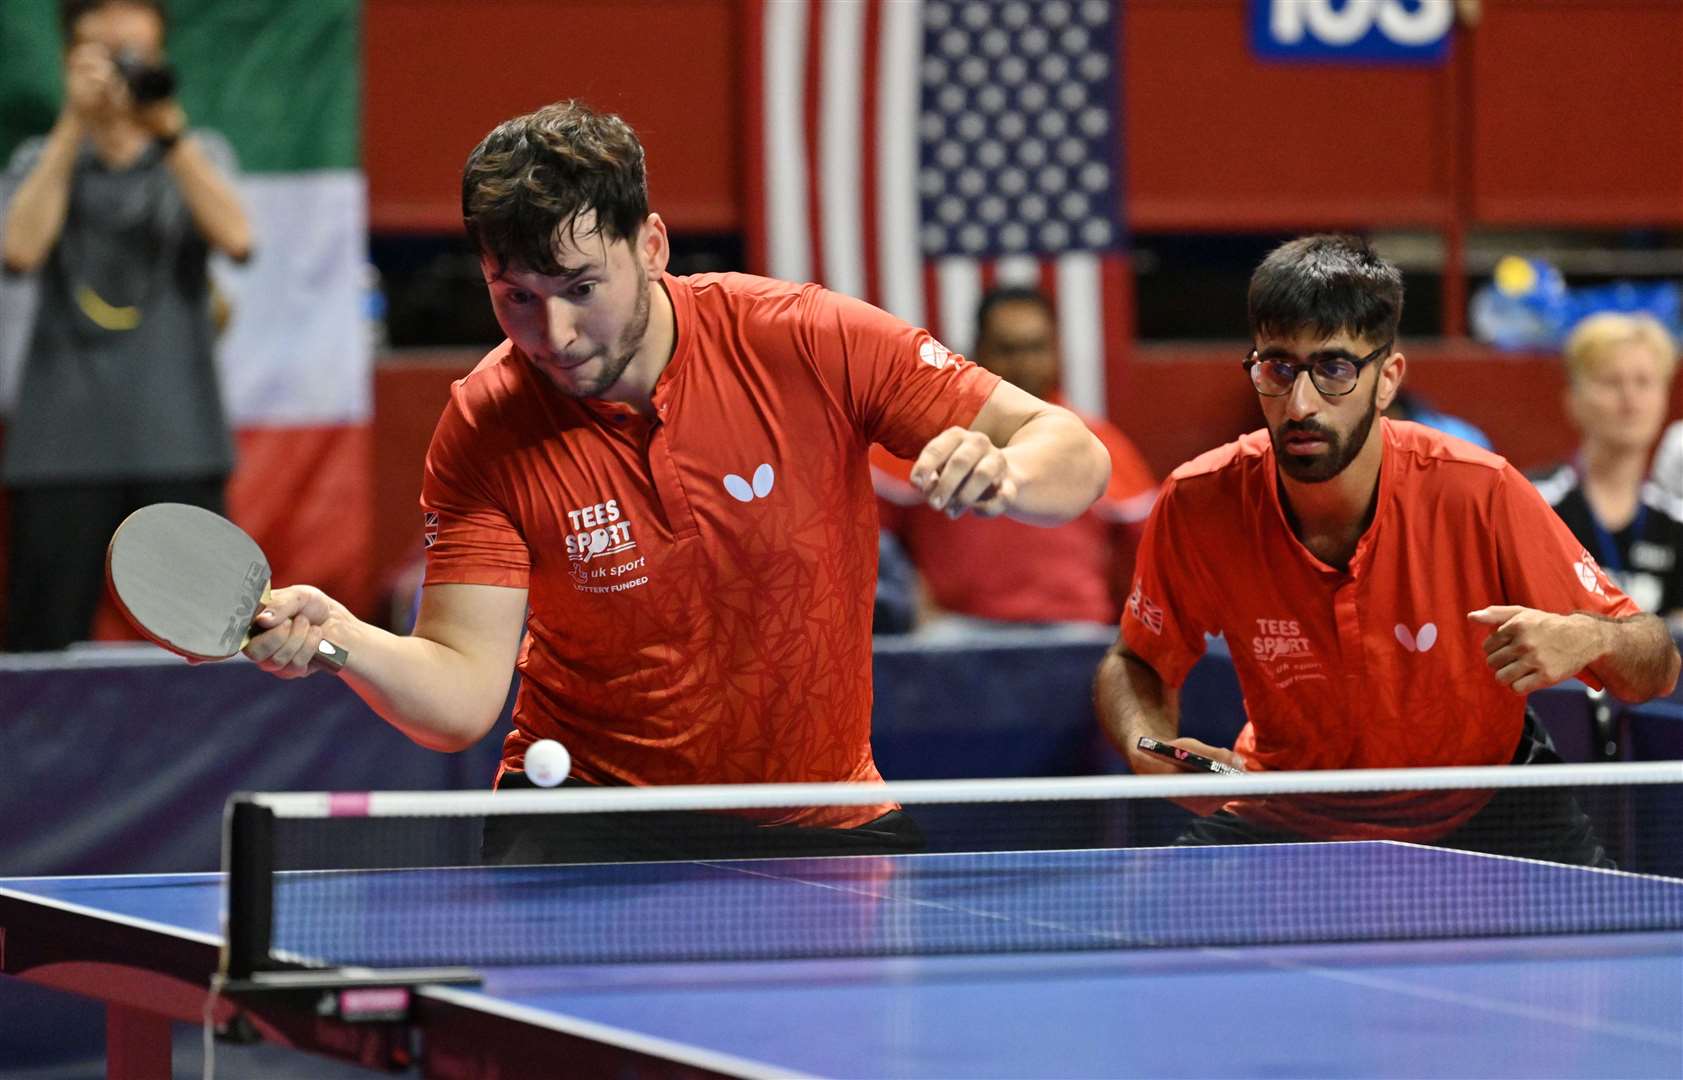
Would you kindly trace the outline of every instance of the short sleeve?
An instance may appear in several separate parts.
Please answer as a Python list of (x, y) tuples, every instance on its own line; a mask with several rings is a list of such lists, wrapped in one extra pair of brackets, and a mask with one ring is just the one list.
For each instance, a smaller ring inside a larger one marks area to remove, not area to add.
[(1000, 378), (943, 347), (932, 335), (866, 303), (814, 286), (803, 295), (802, 341), (825, 382), (843, 398), (856, 424), (868, 442), (881, 443), (900, 458), (915, 459), (929, 440), (950, 426), (969, 427)]
[(423, 535), (427, 557), (426, 583), (482, 584), (519, 588), (529, 587), (530, 557), (525, 540), (496, 494), (496, 485), (483, 472), (488, 450), (469, 409), (462, 403), (462, 383), (457, 383), (437, 426), (426, 457), (421, 496)]
[(1121, 617), (1121, 635), (1129, 650), (1150, 665), (1167, 686), (1179, 688), (1205, 650), (1204, 639), (1212, 622), (1206, 615), (1199, 585), (1203, 572), (1190, 562), (1198, 549), (1196, 540), (1189, 535), (1187, 516), (1175, 500), (1175, 480), (1167, 481), (1148, 519), (1136, 558), (1133, 583)]
[(1510, 465), (1505, 465), (1493, 492), (1492, 517), (1495, 545), (1505, 596), (1490, 598), (1489, 604), (1515, 604), (1560, 614), (1582, 611), (1609, 617), (1623, 617), (1640, 613), (1640, 609), (1613, 582), (1531, 483)]
[(45, 137), (33, 136), (22, 140), (14, 150), (7, 164), (2, 183), (4, 193), (9, 195), (30, 171), (38, 160), (45, 145)]
[(0, 173), (0, 223), (3, 223), (5, 212), (15, 194), (39, 159), (45, 145), (44, 138), (37, 136), (23, 140), (14, 150), (3, 173)]
[[(1488, 602), (1520, 605), (1557, 614), (1586, 612), (1614, 619), (1641, 614), (1639, 606), (1621, 591), (1538, 492), (1518, 471), (1507, 465), (1495, 487), (1492, 518), (1498, 562), (1506, 595)], [(1578, 673), (1578, 679), (1597, 689), (1602, 685), (1591, 669)]]

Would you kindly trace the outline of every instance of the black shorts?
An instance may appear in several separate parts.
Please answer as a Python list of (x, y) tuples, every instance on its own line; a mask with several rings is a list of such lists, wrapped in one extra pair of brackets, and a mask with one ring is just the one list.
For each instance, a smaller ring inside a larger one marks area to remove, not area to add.
[[(1592, 867), (1616, 868), (1591, 822), (1570, 791), (1562, 788), (1501, 788), (1479, 812), (1452, 833), (1433, 842), (1434, 846)], [(1223, 809), (1191, 823), (1174, 842), (1181, 845), (1301, 842), (1314, 839), (1255, 824)], [(1554, 764), (1562, 761), (1546, 731), (1527, 708), (1522, 732), (1511, 765)]]
[[(518, 815), (487, 818), (482, 835), (481, 861), (497, 865), (886, 854), (920, 851), (924, 845), (923, 833), (911, 817), (896, 808), (861, 826), (845, 829), (811, 828), (787, 825), (763, 826), (729, 815), (684, 811)], [(520, 772), (504, 773), (500, 787), (505, 790), (537, 787)], [(592, 787), (570, 777), (562, 787)]]

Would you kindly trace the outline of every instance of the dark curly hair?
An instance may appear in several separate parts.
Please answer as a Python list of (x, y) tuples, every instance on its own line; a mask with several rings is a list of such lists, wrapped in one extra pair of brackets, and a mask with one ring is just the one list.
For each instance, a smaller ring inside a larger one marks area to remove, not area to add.
[(498, 125), (469, 155), (462, 177), (462, 214), (469, 239), (479, 253), (494, 260), (500, 269), (513, 265), (541, 274), (559, 273), (554, 244), (561, 229), (573, 230), (580, 216), (594, 210), (593, 232), (602, 232), (608, 240), (631, 239), (648, 215), (648, 198), (643, 149), (634, 131), (619, 116), (597, 112), (577, 100), (555, 103)]

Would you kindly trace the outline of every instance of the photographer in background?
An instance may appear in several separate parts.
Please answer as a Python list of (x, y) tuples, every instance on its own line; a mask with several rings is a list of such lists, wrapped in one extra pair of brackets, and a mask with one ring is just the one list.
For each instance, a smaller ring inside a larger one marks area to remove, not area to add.
[(55, 649), (87, 637), (101, 594), (105, 543), (126, 513), (152, 502), (177, 501), (220, 510), (233, 456), (213, 359), (212, 289), (207, 260), (213, 249), (241, 262), (252, 252), (251, 228), (235, 194), (233, 153), (218, 135), (189, 130), (163, 50), (168, 18), (159, 0), (64, 0), (61, 11), (65, 42), (65, 101), (52, 131), (17, 148), (4, 187), (13, 192), (0, 232), (6, 273), (39, 275), (39, 305), (0, 471), (12, 498), (7, 648), (18, 652)]

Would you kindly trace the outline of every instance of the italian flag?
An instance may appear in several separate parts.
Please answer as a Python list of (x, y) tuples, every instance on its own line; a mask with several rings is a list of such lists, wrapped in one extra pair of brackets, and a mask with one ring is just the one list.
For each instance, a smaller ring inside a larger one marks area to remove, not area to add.
[[(276, 583), (315, 583), (359, 611), (370, 609), (372, 355), (366, 308), (367, 204), (359, 148), (359, 0), (287, 0), (234, 4), (221, 0), (171, 0), (168, 49), (192, 126), (214, 128), (230, 141), (239, 159), (241, 193), (256, 234), (255, 257), (242, 267), (217, 260), (215, 280), (232, 307), (232, 318), (218, 345), (224, 395), (236, 434), (238, 461), (229, 491), (229, 515), (253, 534), (270, 558)], [(63, 94), (57, 0), (5, 0), (0, 15), (0, 152), (7, 160), (18, 143), (51, 127)], [(0, 299), (0, 402), (9, 413), (34, 311), (30, 282), (6, 281)], [(101, 635), (124, 636), (118, 623), (106, 616)]]

